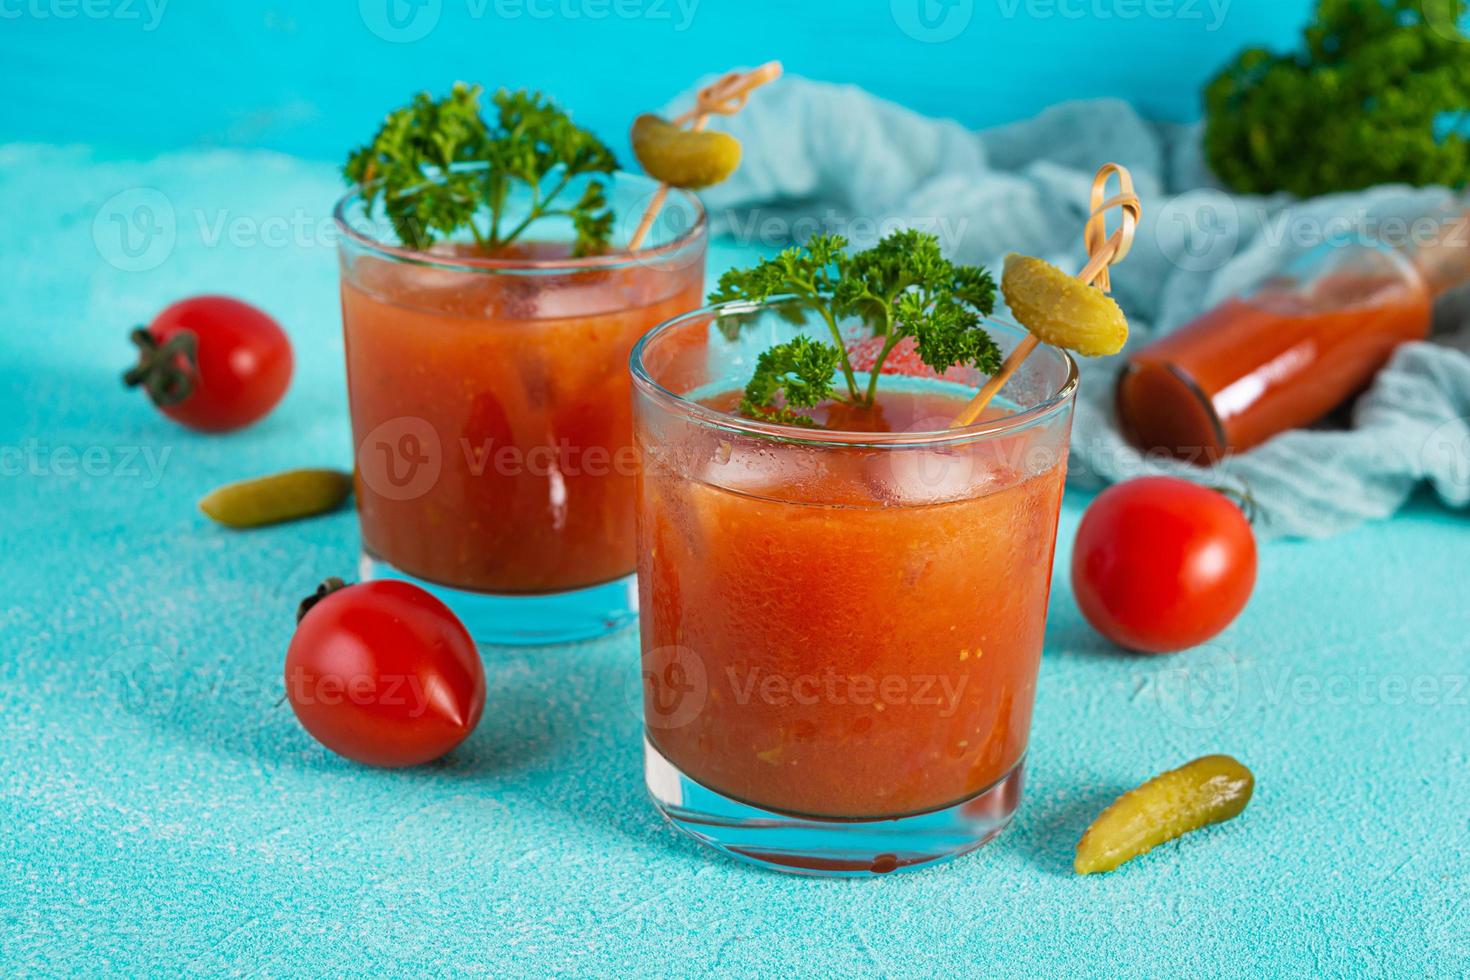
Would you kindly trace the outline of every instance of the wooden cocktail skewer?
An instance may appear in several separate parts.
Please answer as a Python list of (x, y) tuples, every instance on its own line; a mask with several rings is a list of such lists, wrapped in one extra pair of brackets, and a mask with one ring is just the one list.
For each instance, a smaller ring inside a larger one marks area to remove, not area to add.
[[(1110, 163), (1100, 168), (1093, 182), (1090, 198), (1091, 213), (1084, 228), (1084, 238), (1090, 259), (1076, 277), (1086, 284), (1106, 292), (1111, 292), (1109, 267), (1126, 257), (1131, 248), (1141, 214), (1141, 205), (1128, 170), (1121, 165)], [(1007, 358), (1000, 369), (952, 421), (951, 428), (971, 425), (1041, 341), (1033, 334), (1029, 333)], [(1116, 207), (1122, 211), (1121, 224), (1110, 236), (1106, 232), (1106, 213)], [(1119, 194), (1105, 199), (1108, 181), (1115, 173), (1119, 179)]]
[[(731, 115), (743, 108), (752, 90), (779, 77), (782, 71), (781, 63), (773, 60), (748, 72), (731, 72), (698, 92), (695, 107), (672, 120), (675, 126), (690, 125), (691, 131), (704, 131), (711, 114)], [(666, 201), (669, 185), (661, 183), (650, 202), (629, 242), (628, 251), (635, 251), (639, 249)]]

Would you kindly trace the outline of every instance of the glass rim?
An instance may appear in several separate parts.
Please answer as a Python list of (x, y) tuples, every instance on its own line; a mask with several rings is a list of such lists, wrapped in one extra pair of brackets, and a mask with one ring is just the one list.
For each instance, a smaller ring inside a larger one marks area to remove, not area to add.
[[(615, 269), (655, 263), (707, 237), (708, 221), (707, 211), (698, 196), (687, 190), (670, 187), (668, 191), (679, 195), (694, 208), (695, 219), (690, 228), (670, 242), (632, 252), (623, 249), (599, 255), (550, 259), (505, 259), (462, 257), (449, 257), (386, 242), (357, 230), (347, 220), (348, 209), (361, 199), (364, 191), (379, 181), (353, 185), (337, 202), (332, 209), (333, 222), (345, 237), (365, 249), (392, 260), (456, 271), (485, 272), (571, 272)], [(652, 195), (663, 185), (644, 175), (618, 170), (602, 176), (646, 185)], [(488, 162), (455, 165), (456, 171), (471, 171), (488, 168)]]
[[(662, 335), (701, 317), (715, 320), (724, 315), (752, 313), (786, 302), (806, 302), (804, 297), (794, 294), (781, 294), (760, 302), (740, 300), (708, 305), (664, 321), (641, 337), (630, 354), (630, 368), (635, 387), (660, 403), (667, 410), (690, 416), (700, 423), (729, 431), (817, 447), (870, 448), (899, 448), (944, 445), (1012, 433), (1056, 414), (1074, 401), (1080, 379), (1076, 361), (1066, 349), (1040, 343), (1036, 349), (1061, 357), (1066, 377), (1046, 399), (1026, 409), (996, 419), (978, 421), (965, 426), (926, 431), (874, 433), (821, 430), (751, 419), (714, 409), (669, 390), (653, 378), (642, 361), (648, 345)], [(984, 324), (1024, 338), (1030, 332), (1017, 324), (995, 317), (984, 317)]]

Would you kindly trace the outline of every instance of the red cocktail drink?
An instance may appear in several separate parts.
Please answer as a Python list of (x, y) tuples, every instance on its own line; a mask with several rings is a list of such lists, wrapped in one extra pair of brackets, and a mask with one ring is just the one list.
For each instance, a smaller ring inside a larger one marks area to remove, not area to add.
[[(789, 303), (784, 310), (728, 306), (685, 316), (649, 336), (635, 353), (635, 434), (644, 465), (638, 495), (642, 634), (649, 787), (660, 807), (682, 828), (732, 853), (798, 870), (863, 874), (932, 862), (975, 847), (1003, 827), (1016, 806), (1042, 645), (1075, 379), (1068, 356), (1043, 347), (1003, 393), (1010, 403), (971, 427), (944, 429), (983, 378), (966, 369), (885, 376), (874, 409), (822, 406), (813, 417), (839, 429), (806, 429), (750, 420), (727, 412), (754, 350), (808, 328)], [(1025, 335), (998, 325), (991, 333), (1007, 349)]]
[[(662, 320), (698, 305), (703, 282), (706, 228), (696, 199), (676, 196), (645, 251), (573, 258), (568, 244), (536, 240), (488, 254), (470, 244), (446, 243), (415, 253), (373, 234), (374, 224), (355, 195), (343, 201), (342, 293), (350, 404), (357, 455), (357, 498), (366, 564), (371, 574), (402, 575), (461, 593), (503, 597), (506, 601), (478, 612), (451, 601), (480, 640), (549, 641), (596, 634), (633, 617), (628, 578), (634, 569), (633, 493), (636, 464), (632, 449), (627, 357), (638, 338)], [(614, 206), (634, 222), (652, 182), (619, 174), (611, 187)]]

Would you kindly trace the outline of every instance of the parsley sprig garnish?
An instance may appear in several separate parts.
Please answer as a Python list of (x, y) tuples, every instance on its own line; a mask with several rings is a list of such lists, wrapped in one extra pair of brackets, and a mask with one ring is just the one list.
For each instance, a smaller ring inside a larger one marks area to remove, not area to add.
[[(812, 408), (831, 398), (834, 392), (834, 377), (840, 366), (852, 371), (840, 348), (799, 335), (791, 341), (773, 346), (759, 356), (754, 374), (746, 387), (740, 408), (743, 413), (767, 420), (808, 427), (815, 424), (809, 416), (793, 410), (799, 408)], [(784, 396), (782, 406), (772, 404), (778, 391)]]
[[(956, 265), (943, 257), (936, 235), (906, 229), (888, 235), (870, 249), (850, 255), (847, 241), (839, 235), (815, 235), (802, 247), (792, 247), (750, 268), (726, 271), (710, 298), (711, 302), (743, 301), (764, 302), (783, 293), (795, 295), (822, 316), (833, 342), (800, 336), (769, 349), (760, 356), (741, 403), (740, 412), (755, 418), (807, 426), (815, 424), (810, 416), (795, 410), (813, 408), (829, 399), (870, 407), (875, 402), (882, 366), (899, 342), (912, 337), (920, 360), (937, 372), (965, 364), (991, 374), (1000, 368), (1000, 351), (981, 323), (993, 308), (996, 284), (984, 268)], [(842, 321), (859, 318), (883, 340), (865, 386), (860, 386), (843, 334)], [(838, 393), (839, 370), (847, 393)]]
[[(539, 93), (499, 91), (491, 98), (496, 111), (493, 126), (480, 114), (481, 87), (458, 83), (447, 97), (437, 100), (422, 92), (407, 106), (390, 113), (373, 140), (350, 156), (343, 170), (346, 179), (363, 187), (364, 203), (370, 208), (379, 197), (400, 241), (422, 251), (437, 240), (468, 230), (477, 245), (489, 253), (514, 241), (539, 219), (560, 216), (570, 219), (576, 232), (575, 255), (589, 254), (605, 248), (611, 235), (613, 220), (602, 181), (590, 180), (574, 203), (560, 199), (574, 178), (588, 174), (610, 174), (618, 168), (615, 156), (596, 136), (574, 124), (568, 115)], [(508, 199), (516, 182), (530, 188), (531, 204), (524, 218), (508, 229), (503, 227)], [(478, 163), (487, 165), (468, 169), (462, 165)]]

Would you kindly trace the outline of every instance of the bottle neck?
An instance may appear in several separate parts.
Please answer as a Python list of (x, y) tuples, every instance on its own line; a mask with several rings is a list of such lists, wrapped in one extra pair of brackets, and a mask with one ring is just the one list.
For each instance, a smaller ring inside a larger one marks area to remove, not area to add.
[(1470, 210), (1464, 210), (1458, 205), (1437, 222), (1433, 235), (1417, 241), (1404, 250), (1405, 256), (1419, 273), (1431, 296), (1435, 298), (1470, 283)]

